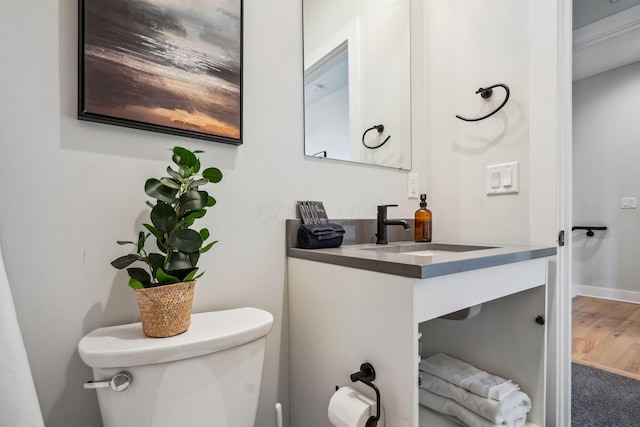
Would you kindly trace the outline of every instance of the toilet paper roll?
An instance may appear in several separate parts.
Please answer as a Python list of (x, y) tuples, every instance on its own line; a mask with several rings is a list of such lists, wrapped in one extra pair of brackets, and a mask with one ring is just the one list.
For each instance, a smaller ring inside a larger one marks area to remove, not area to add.
[(330, 400), (328, 408), (328, 416), (331, 423), (337, 427), (384, 427), (384, 418), (382, 408), (379, 422), (368, 422), (371, 417), (375, 417), (376, 413), (376, 401), (348, 386), (345, 386), (338, 389), (333, 395)]

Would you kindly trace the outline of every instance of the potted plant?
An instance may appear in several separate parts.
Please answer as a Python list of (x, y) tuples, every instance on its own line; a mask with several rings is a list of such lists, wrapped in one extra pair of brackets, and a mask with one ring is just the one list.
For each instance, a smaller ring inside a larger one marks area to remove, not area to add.
[[(155, 199), (154, 203), (146, 202), (151, 207), (150, 222), (142, 225), (147, 229), (139, 232), (137, 241), (118, 241), (118, 245), (131, 245), (135, 248), (134, 252), (120, 257), (110, 263), (117, 269), (126, 269), (130, 277), (129, 284), (136, 292), (144, 333), (153, 337), (167, 337), (182, 333), (189, 328), (195, 280), (202, 275), (197, 266), (201, 254), (207, 252), (217, 241), (207, 242), (210, 236), (209, 230), (205, 228), (198, 230), (193, 228), (195, 221), (206, 214), (206, 209), (215, 205), (217, 200), (199, 188), (209, 183), (219, 183), (223, 174), (218, 168), (210, 167), (203, 170), (197, 155), (203, 151), (190, 151), (181, 147), (173, 147), (172, 160), (177, 166), (177, 170), (167, 166), (168, 176), (148, 179), (145, 184), (145, 193)], [(146, 246), (149, 236), (155, 237), (158, 252), (147, 252)], [(136, 262), (145, 267), (129, 267)]]

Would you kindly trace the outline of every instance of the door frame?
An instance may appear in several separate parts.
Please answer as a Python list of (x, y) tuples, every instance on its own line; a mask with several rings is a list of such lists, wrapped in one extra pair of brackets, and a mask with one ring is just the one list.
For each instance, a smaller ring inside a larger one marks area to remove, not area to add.
[(559, 0), (558, 5), (558, 152), (558, 229), (565, 231), (564, 246), (558, 247), (556, 305), (554, 314), (556, 319), (557, 369), (555, 381), (556, 393), (556, 415), (555, 426), (571, 426), (571, 348), (572, 270), (571, 228), (572, 224), (572, 80), (573, 48), (572, 13), (573, 7), (572, 0)]

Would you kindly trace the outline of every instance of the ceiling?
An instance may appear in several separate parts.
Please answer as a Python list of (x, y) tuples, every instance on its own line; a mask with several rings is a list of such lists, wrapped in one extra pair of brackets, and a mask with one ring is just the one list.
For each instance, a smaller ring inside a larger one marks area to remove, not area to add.
[(629, 8), (640, 4), (640, 0), (573, 0), (573, 30), (595, 22), (599, 20)]
[[(611, 0), (574, 0), (574, 15), (580, 15), (584, 21), (576, 22), (576, 27), (573, 31), (573, 80), (579, 80), (636, 62), (640, 60), (640, 0), (619, 0), (611, 4)], [(613, 7), (608, 8), (607, 3)]]

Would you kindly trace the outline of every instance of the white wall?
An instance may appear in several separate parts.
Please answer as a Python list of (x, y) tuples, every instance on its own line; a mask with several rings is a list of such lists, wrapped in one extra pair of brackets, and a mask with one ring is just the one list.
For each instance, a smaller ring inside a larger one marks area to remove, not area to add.
[[(212, 191), (218, 202), (203, 221), (220, 243), (201, 261), (206, 274), (198, 283), (194, 311), (203, 311), (253, 305), (274, 313), (275, 325), (269, 336), (257, 426), (274, 426), (274, 403), (281, 400), (286, 414), (288, 392), (284, 220), (295, 217), (295, 200), (323, 200), (331, 217), (374, 218), (376, 204), (399, 203), (390, 216), (405, 217), (413, 215), (415, 202), (406, 199), (406, 173), (396, 170), (303, 158), (301, 8), (298, 0), (248, 1), (244, 11), (244, 145), (236, 147), (76, 120), (76, 96), (77, 2), (68, 0), (6, 3), (0, 16), (0, 51), (3, 57), (0, 73), (3, 101), (0, 107), (0, 138), (3, 153), (0, 157), (0, 233), (5, 263), (47, 427), (100, 426), (96, 394), (81, 387), (92, 375), (75, 350), (80, 337), (99, 326), (135, 321), (138, 316), (134, 295), (127, 285), (126, 273), (114, 270), (108, 263), (123, 252), (116, 239), (130, 239), (147, 214), (143, 189), (145, 178), (162, 174), (168, 164), (168, 148), (178, 144), (205, 151), (203, 163), (221, 167), (226, 178)], [(416, 142), (425, 140), (419, 128), (414, 135)]]
[[(427, 88), (429, 151), (429, 205), (434, 214), (434, 236), (436, 240), (523, 244), (529, 241), (529, 36), (529, 12), (527, 3), (504, 0), (494, 0), (489, 8), (484, 2), (459, 0), (455, 1), (430, 1), (425, 3), (426, 61), (428, 65)], [(485, 182), (486, 166), (515, 161), (519, 162), (520, 192), (516, 194), (487, 196)], [(494, 89), (494, 94), (488, 103), (475, 93), (478, 88), (490, 86), (499, 83), (508, 84), (512, 94), (505, 107), (491, 118), (477, 122), (465, 122), (455, 118), (456, 114), (471, 118), (487, 114), (495, 109), (504, 100), (505, 92), (500, 88)]]
[(587, 238), (584, 232), (574, 231), (573, 236), (573, 274), (576, 291), (584, 294), (629, 300), (640, 302), (640, 287), (637, 255), (640, 251), (640, 211), (636, 209), (621, 209), (621, 197), (631, 196), (640, 198), (640, 169), (637, 162), (640, 157), (638, 106), (638, 96), (640, 92), (640, 61), (632, 64), (574, 82), (573, 113), (574, 150), (573, 225), (603, 225), (609, 228), (606, 232), (595, 232), (595, 237)]

